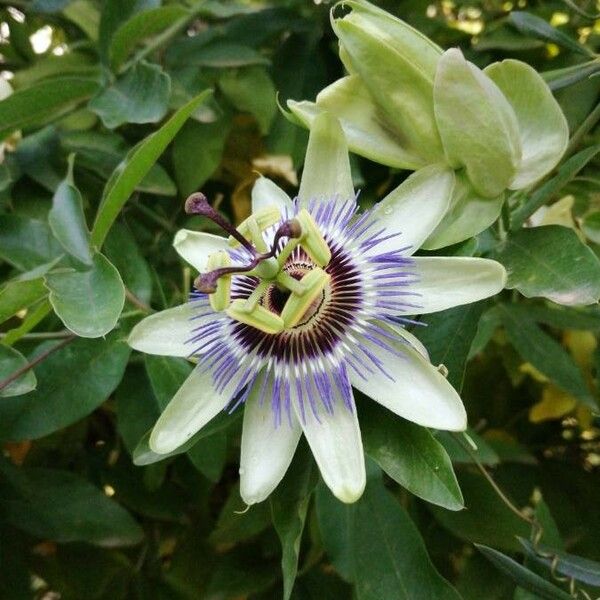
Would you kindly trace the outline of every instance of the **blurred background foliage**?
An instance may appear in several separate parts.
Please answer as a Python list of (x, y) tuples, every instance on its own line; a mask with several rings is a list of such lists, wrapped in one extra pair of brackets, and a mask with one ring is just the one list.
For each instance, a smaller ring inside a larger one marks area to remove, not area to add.
[[(135, 447), (192, 367), (184, 360), (131, 353), (124, 341), (129, 330), (145, 314), (184, 302), (193, 276), (170, 246), (180, 226), (210, 230), (210, 223), (183, 214), (183, 199), (199, 188), (235, 223), (248, 216), (251, 186), (260, 171), (294, 194), (308, 133), (289, 123), (277, 107), (288, 99), (309, 99), (343, 73), (325, 2), (298, 0), (229, 2), (225, 0), (0, 0), (0, 130), (0, 444), (0, 598), (272, 599), (284, 596), (299, 599), (511, 599), (593, 597), (600, 594), (600, 526), (600, 423), (597, 418), (600, 314), (597, 304), (580, 310), (541, 299), (552, 295), (528, 287), (527, 272), (513, 285), (531, 300), (510, 289), (494, 300), (427, 316), (428, 329), (419, 329), (435, 364), (444, 363), (466, 402), (477, 450), (459, 445), (451, 435), (436, 435), (453, 462), (467, 509), (456, 513), (419, 499), (397, 483), (410, 440), (400, 420), (359, 403), (371, 475), (365, 498), (352, 507), (341, 505), (318, 482), (308, 452), (299, 452), (292, 469), (273, 498), (244, 512), (237, 489), (240, 414), (219, 421), (186, 453), (156, 464), (133, 465)], [(558, 265), (546, 283), (570, 278), (575, 263), (588, 261), (579, 284), (596, 275), (600, 240), (599, 150), (600, 36), (599, 6), (589, 0), (387, 0), (376, 3), (415, 26), (443, 47), (458, 46), (479, 67), (509, 56), (528, 62), (545, 75), (566, 114), (573, 137), (569, 161), (535, 192), (540, 207), (528, 224), (554, 225), (549, 243), (529, 248)], [(496, 239), (506, 235), (504, 222), (444, 254), (499, 254), (517, 270), (529, 261), (516, 234), (498, 251)], [(353, 177), (366, 207), (408, 175), (352, 156)], [(53, 276), (51, 269), (60, 262), (73, 268), (69, 276)], [(488, 473), (521, 514), (515, 514), (494, 487)], [(473, 543), (493, 547), (504, 554), (478, 553)], [(103, 254), (90, 255), (87, 230)], [(16, 379), (12, 375), (34, 360), (37, 366)], [(569, 553), (551, 568), (553, 555)], [(521, 572), (509, 555), (528, 566)], [(55, 210), (57, 194), (66, 212)]]

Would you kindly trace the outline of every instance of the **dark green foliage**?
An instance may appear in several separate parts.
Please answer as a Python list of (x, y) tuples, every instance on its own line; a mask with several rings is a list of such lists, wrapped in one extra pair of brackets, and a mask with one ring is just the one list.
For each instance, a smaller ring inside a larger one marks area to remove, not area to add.
[[(412, 330), (464, 399), (471, 425), (466, 435), (431, 431), (398, 418), (362, 396), (356, 399), (368, 467), (367, 489), (356, 505), (340, 504), (319, 480), (318, 468), (303, 440), (282, 483), (268, 500), (247, 508), (240, 499), (238, 477), (242, 411), (221, 414), (174, 453), (158, 456), (149, 448), (149, 430), (194, 366), (185, 359), (132, 353), (125, 340), (141, 317), (185, 301), (194, 275), (171, 248), (179, 228), (212, 231), (206, 219), (184, 215), (183, 200), (201, 188), (234, 224), (247, 216), (257, 169), (294, 195), (305, 152), (308, 132), (289, 122), (276, 105), (310, 98), (343, 74), (326, 2), (193, 0), (0, 0), (0, 73), (7, 73), (15, 93), (0, 101), (0, 557), (0, 600), (61, 597), (66, 600), (194, 599), (303, 600), (520, 600), (569, 598), (571, 588), (595, 598), (600, 594), (600, 419), (600, 350), (594, 346), (600, 329), (599, 76), (600, 37), (593, 2), (442, 2), (411, 0), (375, 2), (423, 32), (443, 48), (457, 46), (481, 68), (505, 57), (526, 61), (544, 75), (567, 117), (573, 140), (558, 168), (532, 187), (509, 195), (500, 220), (480, 235), (441, 254), (494, 257), (508, 268), (508, 290), (491, 300), (424, 316)], [(369, 207), (409, 175), (351, 156), (353, 174), (363, 207)], [(530, 419), (530, 409), (542, 402), (543, 420)], [(553, 204), (571, 195), (562, 212)]]

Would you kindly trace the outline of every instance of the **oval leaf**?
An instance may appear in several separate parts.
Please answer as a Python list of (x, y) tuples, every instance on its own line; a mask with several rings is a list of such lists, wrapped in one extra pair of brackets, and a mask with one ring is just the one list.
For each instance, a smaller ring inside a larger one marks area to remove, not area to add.
[(583, 244), (572, 229), (556, 225), (549, 225), (532, 228), (527, 228), (511, 233), (500, 246), (495, 258), (505, 266), (508, 276), (506, 287), (510, 289), (516, 289), (527, 297), (544, 297), (562, 305), (589, 305), (597, 302), (600, 297), (600, 261), (590, 248)]
[(361, 429), (365, 450), (391, 478), (417, 496), (427, 501), (451, 510), (461, 510), (464, 506), (462, 495), (448, 455), (443, 447), (426, 428), (416, 425), (389, 413), (369, 400), (360, 407)]
[(102, 254), (96, 254), (91, 270), (80, 272), (73, 270), (62, 270), (47, 274), (45, 278), (46, 285), (50, 292), (49, 299), (55, 311), (67, 328), (82, 337), (100, 337), (111, 331), (117, 323), (125, 301), (125, 289), (118, 271)]
[(81, 195), (76, 187), (68, 180), (64, 180), (58, 187), (53, 197), (53, 204), (48, 216), (48, 221), (54, 235), (69, 255), (90, 268), (93, 264), (93, 257), (90, 247), (90, 235), (85, 220), (85, 216), (83, 211)]
[[(121, 380), (130, 352), (129, 346), (121, 339), (122, 333), (116, 332), (105, 339), (93, 340), (78, 339), (53, 353), (36, 367), (38, 385), (36, 390), (25, 395), (4, 399), (0, 404), (0, 439), (14, 441), (39, 438), (65, 427), (89, 414), (108, 398)], [(38, 348), (39, 353), (50, 347), (46, 343)]]
[(5, 477), (14, 496), (10, 502), (1, 503), (3, 510), (3, 520), (40, 538), (60, 543), (83, 542), (108, 547), (114, 547), (134, 545), (142, 541), (144, 534), (142, 529), (129, 513), (92, 484), (72, 473), (59, 470), (38, 468), (20, 469), (13, 467), (6, 462), (1, 462), (0, 470)]
[(113, 129), (125, 123), (155, 123), (162, 119), (167, 112), (171, 86), (170, 77), (157, 65), (142, 62), (136, 64), (122, 77), (90, 101), (89, 108), (97, 114), (107, 128)]

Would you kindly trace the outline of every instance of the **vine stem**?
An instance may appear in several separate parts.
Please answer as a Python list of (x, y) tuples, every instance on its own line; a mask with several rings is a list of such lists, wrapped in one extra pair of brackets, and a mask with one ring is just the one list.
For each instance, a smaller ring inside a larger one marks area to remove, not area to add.
[(600, 119), (600, 102), (596, 106), (588, 115), (572, 136), (565, 152), (564, 158), (570, 156), (578, 146), (585, 135), (591, 131)]
[(453, 434), (454, 438), (459, 444), (469, 455), (479, 470), (506, 506), (521, 519), (533, 527), (539, 527), (539, 524), (535, 520), (528, 517), (517, 507), (512, 502), (498, 485), (492, 477), (468, 444), (465, 444), (461, 435)]
[(141, 311), (148, 314), (155, 312), (150, 306), (145, 303), (135, 295), (132, 291), (125, 287), (125, 294), (126, 298), (131, 304), (135, 306)]
[[(69, 330), (61, 330), (63, 331), (49, 332), (39, 332), (29, 333), (22, 335), (20, 339), (29, 340), (42, 340), (63, 339), (69, 337), (73, 335)], [(6, 333), (0, 333), (0, 339), (4, 339), (12, 335), (8, 332)]]
[(62, 341), (41, 354), (35, 359), (16, 371), (0, 382), (0, 391), (5, 388), (17, 379), (43, 361), (56, 351), (64, 347), (73, 341), (76, 337), (73, 333), (71, 336), (66, 338)]

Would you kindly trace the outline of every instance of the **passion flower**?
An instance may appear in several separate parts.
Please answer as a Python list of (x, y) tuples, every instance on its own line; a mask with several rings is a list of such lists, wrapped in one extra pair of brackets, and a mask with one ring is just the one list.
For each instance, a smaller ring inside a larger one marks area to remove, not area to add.
[(199, 363), (157, 421), (149, 440), (152, 451), (165, 455), (180, 446), (221, 411), (243, 407), (244, 419), (241, 448), (241, 495), (247, 504), (263, 501), (279, 483), (288, 468), (301, 435), (305, 435), (326, 484), (342, 502), (357, 501), (365, 485), (365, 465), (353, 387), (400, 416), (427, 427), (457, 431), (466, 428), (467, 417), (460, 397), (429, 359), (421, 343), (405, 329), (411, 315), (427, 313), (486, 298), (504, 288), (505, 271), (498, 262), (481, 258), (412, 256), (444, 216), (454, 187), (454, 170), (440, 165), (425, 167), (410, 177), (371, 210), (360, 214), (352, 184), (345, 137), (337, 120), (324, 112), (313, 123), (299, 195), (294, 201), (268, 179), (260, 178), (252, 189), (253, 214), (235, 230), (197, 193), (186, 202), (187, 211), (211, 218), (229, 234), (229, 238), (186, 230), (177, 233), (174, 247), (200, 274), (195, 283), (196, 291), (185, 305), (147, 317), (135, 327), (128, 341), (136, 349), (150, 353), (192, 357)]

